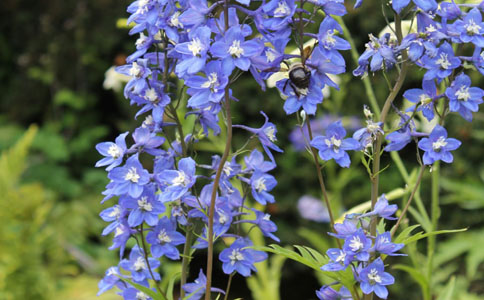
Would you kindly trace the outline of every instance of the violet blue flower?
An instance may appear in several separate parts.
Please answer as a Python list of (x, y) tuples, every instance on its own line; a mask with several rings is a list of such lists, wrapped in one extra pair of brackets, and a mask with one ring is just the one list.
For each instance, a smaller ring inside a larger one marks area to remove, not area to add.
[(115, 143), (111, 142), (103, 142), (96, 145), (96, 149), (99, 153), (105, 157), (97, 162), (95, 166), (97, 167), (106, 166), (106, 171), (109, 171), (118, 166), (123, 162), (123, 157), (127, 149), (125, 139), (129, 132), (124, 132), (126, 133), (121, 134), (116, 138)]
[(254, 265), (254, 263), (263, 261), (268, 257), (266, 253), (261, 251), (254, 250), (247, 247), (252, 246), (252, 242), (247, 238), (238, 238), (229, 248), (225, 249), (220, 253), (219, 258), (223, 263), (222, 267), (225, 274), (230, 274), (235, 271), (245, 277), (250, 276), (251, 270), (256, 272), (257, 270)]
[(369, 294), (373, 292), (379, 297), (383, 299), (386, 299), (388, 295), (388, 291), (386, 286), (393, 284), (395, 280), (394, 280), (393, 276), (386, 272), (384, 272), (384, 266), (383, 262), (381, 258), (377, 258), (365, 268), (363, 268), (359, 274), (360, 287), (364, 294)]
[(472, 119), (472, 112), (477, 112), (479, 108), (478, 105), (483, 103), (482, 97), (484, 96), (484, 91), (477, 87), (470, 87), (471, 83), (471, 79), (466, 74), (462, 73), (452, 82), (451, 86), (447, 88), (445, 94), (450, 99), (449, 106), (450, 111), (457, 112), (465, 119), (470, 122)]
[(457, 149), (462, 143), (456, 139), (452, 138), (447, 138), (447, 131), (441, 125), (436, 125), (430, 134), (428, 138), (424, 138), (419, 141), (418, 146), (421, 150), (425, 151), (423, 158), (423, 162), (426, 166), (432, 164), (436, 161), (441, 160), (447, 163), (451, 163), (453, 160), (453, 155), (449, 152)]
[(163, 217), (163, 218), (159, 220), (158, 225), (149, 232), (146, 237), (146, 241), (151, 245), (151, 252), (154, 258), (165, 256), (172, 260), (176, 260), (179, 259), (179, 252), (176, 246), (185, 243), (185, 237), (181, 233), (177, 232), (175, 226), (167, 217)]

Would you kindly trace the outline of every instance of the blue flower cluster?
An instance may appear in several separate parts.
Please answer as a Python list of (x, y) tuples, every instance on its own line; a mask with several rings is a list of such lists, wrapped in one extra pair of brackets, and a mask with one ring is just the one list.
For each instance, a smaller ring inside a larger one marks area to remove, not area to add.
[[(374, 292), (380, 298), (386, 299), (388, 295), (388, 289), (385, 287), (394, 283), (394, 278), (388, 273), (384, 271), (384, 264), (381, 255), (392, 256), (404, 255), (396, 252), (404, 247), (404, 244), (391, 243), (391, 236), (390, 232), (378, 233), (376, 237), (371, 236), (368, 229), (369, 219), (376, 218), (383, 218), (389, 220), (396, 219), (392, 217), (397, 209), (397, 205), (390, 205), (383, 194), (378, 200), (373, 210), (367, 213), (358, 215), (354, 214), (346, 217), (343, 223), (334, 224), (335, 233), (328, 233), (344, 241), (342, 249), (336, 248), (328, 249), (326, 253), (330, 260), (328, 264), (324, 265), (321, 270), (335, 272), (344, 270), (350, 267), (364, 294), (370, 294)], [(344, 286), (338, 291), (328, 286), (324, 286), (317, 293), (320, 300), (340, 299), (352, 299), (351, 294)]]
[[(390, 143), (386, 146), (385, 151), (396, 151), (400, 150), (413, 140), (427, 136), (427, 134), (416, 132), (413, 120), (415, 113), (420, 112), (427, 121), (433, 121), (438, 116), (441, 121), (450, 112), (456, 112), (468, 121), (472, 121), (472, 114), (478, 111), (480, 105), (483, 101), (484, 91), (480, 88), (471, 86), (471, 78), (463, 72), (473, 68), (484, 74), (482, 63), (484, 40), (484, 25), (481, 8), (478, 4), (460, 6), (452, 2), (443, 2), (439, 5), (434, 1), (415, 1), (414, 3), (418, 9), (416, 13), (416, 32), (409, 33), (399, 41), (389, 33), (378, 39), (370, 35), (370, 42), (366, 45), (367, 49), (359, 59), (359, 66), (353, 73), (357, 76), (361, 76), (367, 73), (368, 69), (373, 72), (382, 69), (387, 70), (395, 66), (410, 62), (426, 71), (422, 83), (422, 89), (416, 88), (410, 89), (404, 92), (403, 97), (413, 104), (405, 111), (411, 115), (399, 112), (401, 119), (399, 128), (385, 136)], [(457, 149), (461, 143), (453, 138), (448, 139), (446, 130), (440, 126), (436, 126), (432, 131), (429, 138), (425, 138), (418, 142), (418, 146), (424, 153), (423, 164), (431, 164), (439, 159), (448, 163), (454, 161), (450, 151)], [(399, 14), (411, 1), (392, 1), (393, 8)], [(473, 55), (464, 56), (468, 52)]]

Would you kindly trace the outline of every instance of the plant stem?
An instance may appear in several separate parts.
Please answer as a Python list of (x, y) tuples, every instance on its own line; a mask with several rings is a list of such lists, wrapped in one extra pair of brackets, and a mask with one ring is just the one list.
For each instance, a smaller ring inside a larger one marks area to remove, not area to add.
[[(405, 80), (408, 69), (407, 58), (407, 54), (405, 50), (402, 53), (402, 66), (396, 82), (386, 100), (382, 109), (380, 117), (380, 121), (384, 125), (391, 106), (401, 89)], [(379, 133), (376, 139), (373, 156), (373, 166), (371, 182), (371, 208), (374, 209), (379, 193), (379, 184), (380, 162), (381, 151), (383, 135)], [(401, 24), (401, 17), (395, 12), (395, 27), (398, 40), (400, 44), (403, 38)], [(372, 219), (370, 227), (370, 236), (376, 236), (376, 230), (377, 224), (376, 219)], [(364, 300), (370, 300), (373, 298), (373, 293), (364, 296)]]
[(186, 237), (186, 241), (184, 247), (182, 261), (181, 279), (180, 284), (180, 297), (182, 300), (185, 296), (185, 292), (183, 288), (183, 285), (185, 285), (187, 281), (187, 278), (189, 270), (189, 266), (191, 258), (189, 253), (191, 249), (191, 240), (193, 236), (193, 232), (191, 227), (187, 233)]
[(421, 168), (418, 174), (417, 180), (413, 188), (410, 196), (396, 224), (393, 228), (391, 232), (391, 236), (393, 237), (395, 233), (406, 213), (417, 191), (422, 179), (425, 170), (425, 166), (421, 166)]
[[(325, 186), (324, 179), (322, 174), (321, 165), (319, 164), (317, 150), (313, 147), (310, 146), (313, 158), (317, 173), (321, 191), (323, 195), (324, 200), (328, 210), (329, 218), (330, 216), (331, 230), (336, 233), (334, 226), (335, 223), (334, 218), (329, 199)], [(313, 140), (313, 136), (309, 118), (307, 118), (306, 121), (309, 136), (310, 140)], [(339, 239), (336, 238), (339, 247), (340, 245), (341, 247)]]
[(162, 295), (164, 299), (168, 299), (166, 294), (162, 291), (156, 280), (150, 265), (149, 262), (145, 240), (143, 230), (143, 224), (142, 222), (140, 230), (142, 246), (143, 246), (143, 250), (145, 261), (147, 265), (149, 272), (152, 278), (155, 283), (155, 286), (158, 292)]
[(232, 279), (235, 273), (231, 273), (229, 276), (229, 277), (226, 290), (225, 293), (224, 300), (228, 300), (228, 296), (230, 291)]
[[(431, 223), (432, 225), (431, 230), (436, 232), (438, 225), (438, 221), (440, 216), (439, 197), (440, 171), (440, 161), (438, 161), (433, 164), (432, 170), (431, 183)], [(426, 291), (427, 295), (426, 299), (431, 299), (432, 293), (431, 281), (433, 269), (433, 259), (435, 250), (436, 240), (436, 236), (428, 236), (427, 256), (428, 264), (427, 268), (428, 290)]]

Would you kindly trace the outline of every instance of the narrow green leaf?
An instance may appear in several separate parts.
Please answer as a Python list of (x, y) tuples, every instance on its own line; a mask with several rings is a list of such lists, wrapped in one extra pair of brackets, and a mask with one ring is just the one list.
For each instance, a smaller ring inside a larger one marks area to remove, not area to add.
[(179, 277), (180, 277), (181, 273), (177, 273), (171, 277), (168, 285), (167, 292), (167, 296), (168, 300), (174, 300), (173, 295), (174, 286)]
[(454, 299), (453, 297), (455, 285), (455, 276), (452, 276), (451, 278), (445, 287), (439, 295), (440, 296), (436, 299), (439, 300), (449, 300)]
[(414, 225), (404, 229), (394, 240), (393, 242), (396, 243), (401, 243), (410, 235), (412, 231), (420, 226), (421, 225)]
[(463, 232), (467, 230), (467, 228), (462, 228), (464, 229), (446, 230), (435, 231), (427, 233), (420, 232), (408, 238), (402, 241), (406, 245), (417, 241), (424, 238), (437, 235), (444, 234), (452, 233)]
[(135, 283), (132, 281), (126, 278), (119, 276), (118, 276), (121, 280), (131, 285), (135, 288), (149, 296), (155, 300), (167, 300), (162, 294), (158, 294), (158, 293), (154, 291), (149, 288), (139, 284)]

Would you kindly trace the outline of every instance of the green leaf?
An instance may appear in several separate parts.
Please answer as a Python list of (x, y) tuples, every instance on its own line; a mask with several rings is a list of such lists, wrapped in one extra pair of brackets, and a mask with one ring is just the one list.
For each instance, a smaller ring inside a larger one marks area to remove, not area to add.
[(167, 291), (167, 296), (168, 300), (174, 300), (173, 295), (174, 286), (178, 278), (181, 274), (182, 273), (176, 273), (175, 275), (171, 276), (168, 286)]
[(402, 241), (405, 245), (412, 243), (424, 238), (437, 235), (444, 234), (452, 233), (463, 232), (467, 230), (467, 228), (462, 228), (464, 229), (447, 230), (443, 230), (430, 232), (429, 233), (419, 232), (416, 234)]
[(422, 291), (426, 291), (428, 287), (428, 282), (425, 276), (418, 269), (405, 265), (398, 264), (393, 266), (393, 269), (401, 270), (407, 272), (420, 286), (422, 290)]
[(135, 283), (129, 279), (118, 276), (121, 280), (133, 286), (133, 287), (146, 294), (155, 300), (168, 300), (162, 294), (158, 294), (158, 293), (154, 291), (149, 288), (139, 284)]
[(436, 299), (439, 300), (449, 300), (454, 299), (453, 294), (454, 294), (455, 282), (455, 278), (453, 275), (445, 287), (439, 295), (440, 296)]
[(408, 237), (414, 229), (418, 228), (421, 225), (414, 225), (409, 227), (408, 227), (403, 230), (394, 240), (393, 242), (396, 243), (402, 243), (405, 239), (409, 238)]

